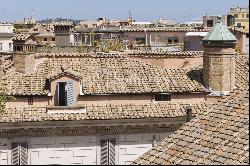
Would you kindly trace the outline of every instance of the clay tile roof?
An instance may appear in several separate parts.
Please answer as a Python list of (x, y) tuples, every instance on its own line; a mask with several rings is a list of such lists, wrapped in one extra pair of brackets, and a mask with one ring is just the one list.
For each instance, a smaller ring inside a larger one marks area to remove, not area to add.
[(163, 58), (172, 57), (182, 58), (185, 57), (199, 57), (203, 56), (203, 51), (184, 51), (178, 52), (162, 51), (131, 51), (133, 52), (129, 52), (126, 54), (130, 57), (145, 57), (149, 56), (156, 57), (165, 57)]
[(171, 92), (171, 93), (178, 92), (204, 92), (204, 86), (199, 82), (188, 77), (186, 69), (163, 69), (157, 66), (152, 65), (121, 56), (109, 56), (105, 55), (85, 56), (81, 57), (77, 56), (73, 58), (69, 57), (62, 57), (52, 58), (57, 55), (52, 55), (52, 57), (37, 65), (35, 70), (25, 74), (18, 73), (16, 72), (6, 75), (5, 80), (7, 87), (8, 94), (17, 95), (46, 95), (48, 92), (45, 85), (47, 78), (50, 78), (51, 71), (56, 71), (61, 68), (62, 65), (66, 66), (68, 72), (81, 78), (83, 94), (99, 94), (132, 93), (148, 93)]
[(249, 88), (249, 55), (237, 55), (235, 59), (236, 59), (236, 69), (235, 73), (236, 81), (236, 87), (239, 89), (244, 90), (248, 90)]
[(74, 26), (73, 22), (70, 22), (66, 21), (64, 22), (56, 22), (52, 25), (57, 26)]
[(247, 91), (237, 90), (231, 93), (220, 100), (215, 105), (211, 106), (204, 112), (180, 128), (146, 153), (136, 160), (135, 159), (134, 164), (145, 165), (150, 165), (154, 164), (161, 165), (177, 165), (175, 164), (186, 165), (196, 164), (215, 165), (229, 164), (236, 165), (242, 164), (246, 165), (249, 164), (249, 92)]
[(18, 34), (12, 39), (15, 40), (20, 40), (18, 41), (23, 40), (21, 41), (26, 40), (32, 36), (28, 34)]
[(62, 66), (58, 69), (60, 70), (53, 71), (46, 76), (46, 79), (51, 80), (55, 79), (59, 77), (63, 76), (67, 75), (65, 76), (70, 76), (74, 78), (81, 79), (82, 79), (82, 78), (81, 74), (71, 69), (66, 67), (66, 68), (63, 66)]
[[(136, 104), (120, 104), (114, 105), (116, 104), (99, 105), (79, 106), (72, 108), (64, 108), (67, 110), (76, 109), (83, 110), (82, 112), (70, 113), (64, 110), (63, 107), (34, 107), (36, 106), (27, 107), (5, 108), (4, 112), (0, 113), (0, 123), (13, 122), (51, 121), (62, 120), (95, 120), (100, 119), (104, 120), (117, 119), (134, 119), (157, 118), (165, 118), (186, 117), (186, 108), (188, 104), (184, 103), (164, 102), (162, 103), (152, 103), (140, 105)], [(208, 104), (204, 102), (192, 104), (193, 110), (193, 114), (197, 115), (205, 109), (206, 109)], [(53, 113), (48, 113), (48, 110), (53, 110), (50, 112), (55, 112), (53, 109), (59, 110), (63, 110), (61, 112)]]
[(179, 27), (169, 28), (163, 27), (165, 28), (125, 28), (121, 29), (122, 32), (144, 32), (145, 30), (146, 29), (147, 32), (207, 32), (210, 30), (208, 29), (197, 29), (190, 27)]

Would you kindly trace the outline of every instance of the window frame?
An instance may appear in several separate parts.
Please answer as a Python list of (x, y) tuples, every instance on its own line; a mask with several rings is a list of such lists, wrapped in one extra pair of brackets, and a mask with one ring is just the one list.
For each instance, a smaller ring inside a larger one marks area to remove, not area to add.
[[(77, 93), (77, 90), (76, 85), (77, 85), (75, 80), (68, 80), (66, 81), (57, 81), (56, 86), (56, 90), (55, 97), (56, 103), (55, 101), (56, 106), (68, 107), (72, 107), (76, 106), (77, 100), (77, 98), (75, 94)], [(59, 84), (63, 84), (61, 83), (65, 84), (64, 87), (64, 91), (65, 95), (64, 93), (65, 102), (64, 100), (65, 104), (64, 105), (60, 105), (60, 101), (58, 100), (60, 100), (59, 95), (60, 97), (60, 92), (59, 88), (60, 90)], [(71, 86), (68, 85), (72, 84), (71, 85)]]
[(26, 143), (27, 145), (27, 165), (30, 165), (31, 163), (31, 151), (30, 138), (13, 138), (15, 139), (10, 139), (12, 140), (8, 141), (7, 146), (8, 148), (7, 155), (9, 159), (8, 161), (8, 165), (12, 165), (12, 144), (15, 143)]
[[(101, 165), (103, 164), (102, 157), (102, 141), (107, 141), (107, 145), (108, 143), (107, 147), (109, 148), (111, 146), (109, 146), (111, 142), (111, 141), (115, 141), (114, 145), (113, 143), (114, 147), (114, 160), (115, 160), (113, 164), (115, 165), (119, 163), (116, 162), (118, 161), (117, 158), (118, 160), (117, 156), (118, 158), (117, 151), (118, 153), (117, 148), (119, 146), (118, 141), (119, 140), (115, 137), (102, 137), (101, 139), (100, 137), (99, 146), (100, 144), (99, 154), (100, 152), (99, 157), (100, 157), (99, 164)], [(111, 161), (108, 159), (110, 159), (109, 155), (110, 156), (109, 154), (111, 153), (109, 149), (108, 152), (107, 156), (108, 158), (107, 161), (109, 166)]]
[(162, 102), (171, 101), (172, 99), (172, 95), (169, 93), (160, 93), (158, 94), (154, 94), (154, 101), (157, 102)]
[(29, 96), (27, 100), (28, 104), (29, 105), (33, 105), (34, 103), (34, 99), (32, 95), (30, 98)]

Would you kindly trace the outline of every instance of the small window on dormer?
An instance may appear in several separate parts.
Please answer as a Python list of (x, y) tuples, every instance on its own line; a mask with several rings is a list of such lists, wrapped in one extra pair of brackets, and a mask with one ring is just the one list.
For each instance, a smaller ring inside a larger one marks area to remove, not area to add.
[(155, 97), (155, 101), (171, 101), (171, 94), (167, 94), (163, 93), (165, 94), (156, 94)]
[(28, 97), (28, 105), (33, 105), (33, 97)]

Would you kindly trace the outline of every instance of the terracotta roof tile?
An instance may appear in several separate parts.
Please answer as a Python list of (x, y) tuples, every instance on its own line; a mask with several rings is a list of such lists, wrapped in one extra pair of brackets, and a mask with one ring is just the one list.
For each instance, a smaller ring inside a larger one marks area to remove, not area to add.
[(102, 57), (94, 56), (90, 57), (86, 57), (64, 58), (56, 57), (58, 58), (48, 58), (43, 62), (39, 64), (35, 70), (27, 74), (15, 73), (8, 74), (5, 78), (8, 92), (8, 94), (15, 95), (44, 95), (48, 94), (45, 84), (48, 77), (56, 74), (51, 71), (56, 71), (63, 66), (72, 74), (73, 73), (80, 78), (81, 76), (83, 94), (131, 93), (137, 93), (182, 92), (204, 92), (204, 86), (199, 82), (187, 75), (188, 70), (182, 69), (163, 69), (157, 66), (152, 65), (134, 60), (124, 57)]
[[(199, 115), (188, 123), (162, 141), (161, 143), (154, 147), (138, 159), (134, 161), (134, 164), (146, 165), (151, 164), (159, 164), (161, 165), (166, 163), (171, 164), (245, 164), (249, 164), (249, 142), (249, 136), (247, 137), (249, 130), (249, 91), (238, 89), (220, 100), (212, 106), (208, 107), (206, 111)], [(240, 106), (240, 111), (235, 107), (235, 103)], [(158, 159), (157, 159), (159, 155), (164, 161)], [(151, 157), (144, 158), (147, 154)], [(208, 121), (208, 124), (203, 122)]]
[(15, 40), (26, 40), (30, 37), (32, 36), (28, 34), (18, 34), (12, 39)]
[[(146, 31), (149, 32), (207, 32), (210, 30), (208, 29), (197, 29), (190, 27), (176, 27), (174, 28), (146, 28)], [(144, 32), (145, 30), (145, 28), (122, 28), (121, 31), (124, 32)]]
[[(105, 120), (112, 119), (134, 119), (157, 118), (164, 118), (185, 117), (186, 113), (185, 109), (188, 104), (180, 103), (165, 102), (163, 103), (148, 104), (140, 105), (129, 104), (119, 105), (99, 105), (85, 106), (71, 107), (73, 108), (67, 107), (37, 107), (33, 106), (27, 107), (5, 108), (4, 112), (0, 113), (0, 122), (10, 122), (41, 121), (70, 120), (92, 120), (101, 119)], [(207, 103), (203, 102), (192, 104), (193, 108), (193, 114), (197, 115), (203, 110), (207, 107)], [(82, 109), (82, 111), (74, 113), (68, 111), (72, 110), (79, 110)], [(62, 110), (59, 112), (55, 112), (59, 110)], [(48, 110), (50, 111), (48, 114)]]
[(131, 52), (127, 52), (127, 56), (132, 57), (160, 57), (164, 58), (169, 57), (169, 58), (173, 57), (177, 57), (181, 58), (186, 57), (202, 57), (203, 55), (203, 51), (184, 51), (178, 52), (162, 51), (129, 51)]

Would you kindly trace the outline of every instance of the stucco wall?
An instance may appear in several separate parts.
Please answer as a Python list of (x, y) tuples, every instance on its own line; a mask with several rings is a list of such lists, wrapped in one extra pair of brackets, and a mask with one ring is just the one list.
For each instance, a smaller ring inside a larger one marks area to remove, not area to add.
[[(29, 106), (28, 103), (28, 97), (21, 97), (15, 96), (17, 97), (13, 97), (16, 99), (6, 102), (6, 107), (20, 107)], [(47, 106), (48, 104), (49, 98), (47, 97), (33, 97), (33, 105), (38, 106)]]
[(0, 52), (9, 52), (13, 51), (13, 40), (12, 42), (11, 37), (9, 38), (1, 37), (0, 35), (0, 42), (2, 46), (2, 49), (0, 49)]
[(189, 68), (196, 67), (203, 64), (203, 57), (189, 58), (161, 58), (157, 58), (152, 55), (152, 57), (130, 57), (139, 61), (141, 61), (155, 65), (169, 69), (170, 68)]
[[(48, 137), (39, 137), (25, 138), (29, 145), (28, 155), (29, 157), (29, 164), (37, 165), (60, 164), (66, 164), (73, 165), (71, 164), (100, 165), (100, 140), (106, 137), (115, 138), (116, 140), (116, 144), (115, 148), (116, 154), (116, 164), (122, 165), (127, 165), (149, 150), (153, 144), (153, 135), (155, 135), (156, 142), (159, 142), (171, 133), (144, 133), (142, 134), (126, 134), (110, 136), (82, 136)], [(0, 165), (11, 164), (11, 154), (10, 150), (7, 150), (7, 146), (2, 146), (2, 140), (1, 139), (0, 148)], [(8, 140), (8, 145), (10, 146), (12, 140)], [(19, 141), (16, 138), (15, 141)]]
[(195, 93), (191, 94), (172, 94), (172, 97), (171, 101), (177, 102), (181, 102), (194, 103), (201, 102), (206, 100), (206, 95), (204, 94), (198, 93)]
[(7, 162), (8, 157), (7, 152), (7, 139), (4, 139), (0, 138), (0, 165), (7, 165), (8, 161)]
[[(150, 103), (154, 100), (153, 95), (148, 94), (150, 95), (110, 95), (90, 96), (78, 96), (77, 99), (76, 105), (91, 105), (96, 104), (100, 105), (107, 104), (146, 104)], [(172, 94), (171, 98), (171, 102), (181, 102), (194, 103), (203, 101), (207, 100), (205, 94), (195, 93), (193, 94)], [(33, 97), (33, 105), (36, 106), (47, 106), (49, 105), (54, 106), (56, 105), (54, 100), (55, 98), (44, 96), (46, 97)], [(29, 106), (28, 103), (28, 97), (15, 97), (15, 101), (10, 101), (6, 103), (6, 107), (20, 107)]]
[(104, 95), (102, 96), (80, 96), (79, 95), (77, 104), (89, 104), (87, 105), (96, 104), (127, 104), (131, 103), (136, 104), (148, 103), (152, 101), (152, 95)]

